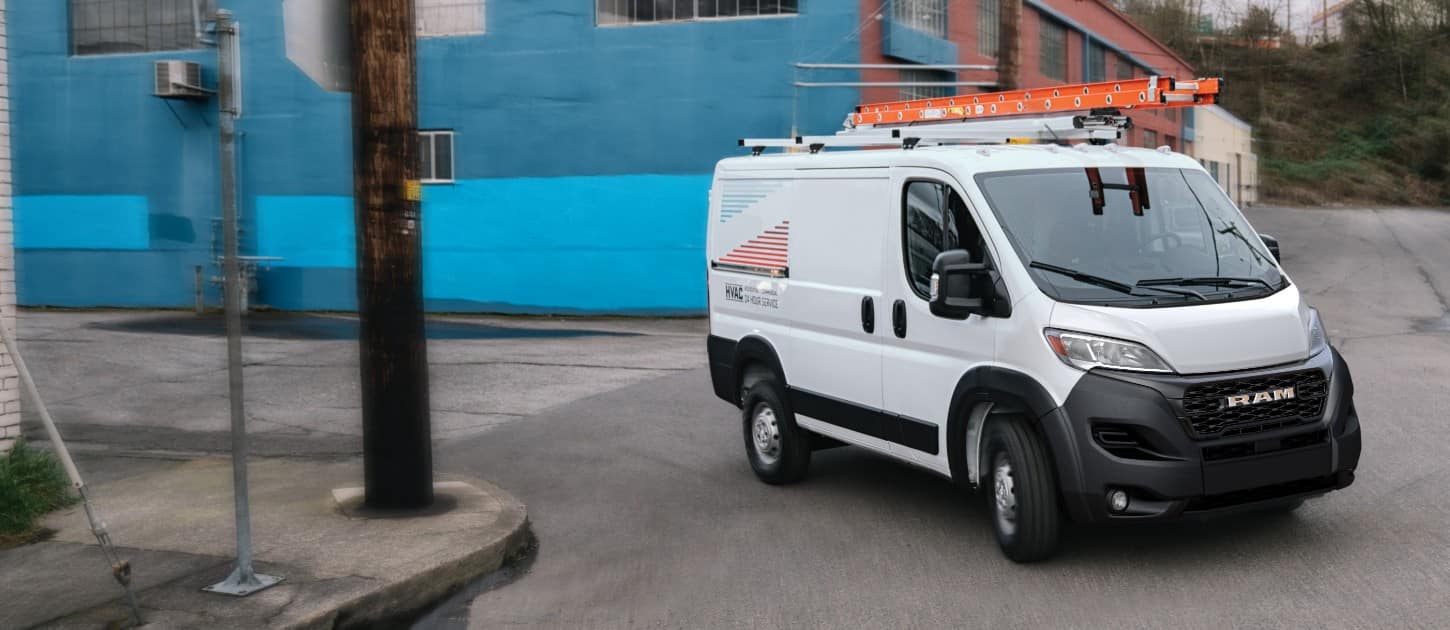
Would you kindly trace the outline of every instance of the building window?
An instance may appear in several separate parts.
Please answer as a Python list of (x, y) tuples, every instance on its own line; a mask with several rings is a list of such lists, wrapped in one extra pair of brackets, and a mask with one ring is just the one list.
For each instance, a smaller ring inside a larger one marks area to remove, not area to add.
[[(70, 0), (71, 32), (71, 48), (74, 55), (90, 55), (120, 53), (132, 53), (189, 49), (198, 47), (193, 16), (193, 0)], [(215, 0), (199, 0), (202, 16), (209, 17), (215, 9)]]
[(417, 27), (417, 36), (443, 36), (481, 34), (485, 32), (485, 0), (415, 0)]
[(419, 135), (420, 165), (420, 178), (423, 183), (450, 183), (454, 181), (454, 133), (450, 131), (421, 131)]
[(978, 51), (981, 55), (994, 58), (998, 56), (1000, 20), (1000, 0), (979, 0), (978, 31)]
[(1039, 20), (1040, 46), (1039, 71), (1046, 77), (1059, 80), (1066, 80), (1066, 27), (1056, 22), (1043, 17)]
[(699, 19), (786, 15), (798, 13), (799, 0), (596, 0), (596, 21), (598, 25), (613, 25), (658, 22), (683, 21)]
[(1143, 133), (1144, 143), (1144, 147), (1149, 148), (1156, 148), (1158, 145), (1158, 135), (1156, 131), (1145, 129)]
[[(945, 85), (905, 85), (900, 88), (900, 100), (909, 100), (946, 98), (955, 93), (954, 87)], [(945, 71), (908, 69), (899, 71), (899, 80), (903, 83), (940, 83), (956, 81), (954, 73)]]
[(893, 20), (927, 34), (943, 39), (947, 38), (947, 0), (893, 0)]
[(1135, 70), (1133, 65), (1125, 58), (1119, 57), (1117, 61), (1117, 80), (1126, 80), (1133, 79), (1135, 75)]
[(1089, 43), (1087, 47), (1087, 63), (1086, 82), (1101, 82), (1106, 80), (1106, 50), (1099, 44), (1093, 43)]

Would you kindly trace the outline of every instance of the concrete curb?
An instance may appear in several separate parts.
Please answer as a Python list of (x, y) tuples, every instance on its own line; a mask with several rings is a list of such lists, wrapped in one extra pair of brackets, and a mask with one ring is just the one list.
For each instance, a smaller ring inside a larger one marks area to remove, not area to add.
[(483, 489), (490, 494), (509, 500), (499, 516), (498, 528), (502, 533), (469, 554), (432, 569), (393, 583), (344, 603), (334, 610), (297, 620), (280, 628), (306, 630), (332, 628), (385, 627), (417, 613), (441, 601), (461, 587), (505, 566), (509, 562), (516, 560), (529, 548), (533, 540), (525, 506), (510, 494), (493, 484), (477, 479), (455, 479)]

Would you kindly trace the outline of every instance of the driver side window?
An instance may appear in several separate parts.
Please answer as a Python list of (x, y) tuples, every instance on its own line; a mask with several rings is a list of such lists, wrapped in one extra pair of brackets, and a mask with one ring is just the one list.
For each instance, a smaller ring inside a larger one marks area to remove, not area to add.
[(924, 299), (928, 298), (933, 262), (938, 254), (949, 249), (966, 249), (975, 263), (984, 260), (985, 246), (981, 234), (970, 213), (964, 200), (948, 185), (936, 181), (916, 180), (907, 183), (903, 196), (903, 251), (908, 282), (916, 294)]

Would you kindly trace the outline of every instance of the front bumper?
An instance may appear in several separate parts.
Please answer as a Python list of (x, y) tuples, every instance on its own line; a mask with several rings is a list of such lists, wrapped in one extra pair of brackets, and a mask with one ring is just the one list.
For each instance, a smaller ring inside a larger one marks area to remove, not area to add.
[[(1076, 521), (1158, 520), (1228, 511), (1315, 496), (1350, 485), (1360, 454), (1359, 422), (1353, 403), (1353, 385), (1348, 367), (1332, 348), (1296, 365), (1205, 376), (1149, 375), (1095, 370), (1082, 377), (1062, 406), (1045, 415), (1040, 423), (1054, 454), (1064, 506)], [(1316, 368), (1330, 376), (1321, 415), (1315, 420), (1235, 436), (1195, 439), (1183, 407), (1184, 391), (1203, 383), (1248, 380)], [(1109, 489), (1123, 489), (1130, 494), (1129, 508), (1120, 513), (1110, 513), (1105, 502)]]

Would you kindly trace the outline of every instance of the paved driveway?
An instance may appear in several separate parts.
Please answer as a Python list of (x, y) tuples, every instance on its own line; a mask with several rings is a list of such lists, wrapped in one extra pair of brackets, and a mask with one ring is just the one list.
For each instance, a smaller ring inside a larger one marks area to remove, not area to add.
[(933, 475), (850, 448), (817, 453), (808, 481), (780, 489), (755, 482), (745, 461), (734, 409), (713, 398), (704, 369), (668, 374), (567, 404), (443, 447), (439, 466), (496, 480), (527, 503), (542, 545), (531, 571), (511, 584), (486, 592), (458, 614), (472, 627), (1212, 627), (1450, 627), (1450, 440), (1445, 414), (1450, 397), (1450, 213), (1433, 211), (1251, 209), (1248, 215), (1261, 230), (1280, 236), (1289, 273), (1323, 310), (1332, 338), (1354, 367), (1365, 442), (1358, 483), (1287, 516), (1254, 515), (1208, 522), (1112, 529), (1069, 529), (1060, 556), (1044, 565), (1015, 566), (998, 553), (982, 503)]

